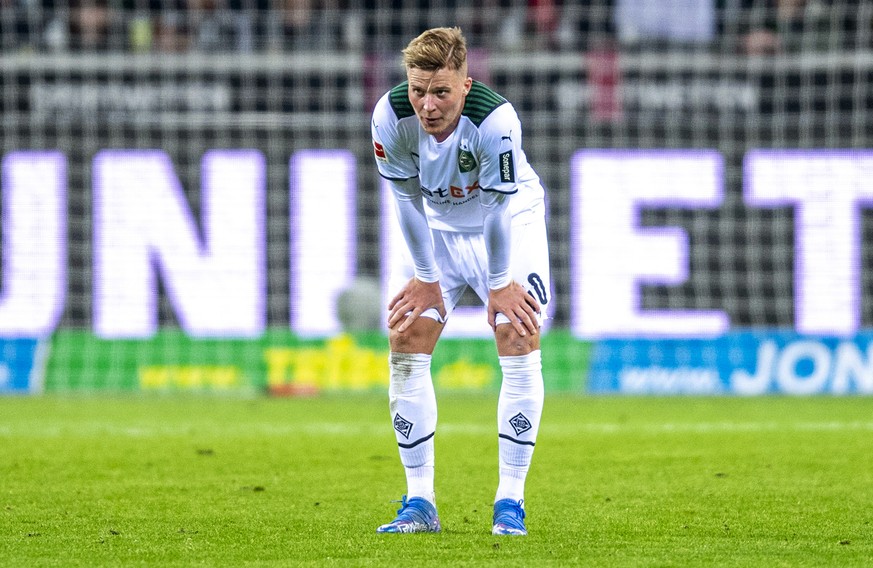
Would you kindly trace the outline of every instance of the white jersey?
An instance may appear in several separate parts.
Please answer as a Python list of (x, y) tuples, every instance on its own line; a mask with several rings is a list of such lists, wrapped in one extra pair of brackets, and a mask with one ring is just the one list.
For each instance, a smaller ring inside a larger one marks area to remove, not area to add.
[(483, 213), (479, 201), (482, 190), (510, 195), (509, 208), (514, 224), (527, 223), (544, 213), (544, 191), (538, 176), (528, 162), (521, 146), (522, 132), (517, 113), (508, 101), (480, 82), (474, 81), (466, 99), (459, 124), (446, 140), (438, 142), (423, 130), (409, 100), (406, 82), (394, 87), (379, 100), (374, 110), (371, 127), (375, 156), (381, 177), (397, 181), (418, 178), (429, 224), (432, 229), (457, 232), (480, 232), (483, 228)]

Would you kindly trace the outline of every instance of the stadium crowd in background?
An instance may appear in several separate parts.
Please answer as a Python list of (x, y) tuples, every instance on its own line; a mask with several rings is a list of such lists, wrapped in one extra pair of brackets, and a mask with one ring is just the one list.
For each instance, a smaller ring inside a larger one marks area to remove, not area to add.
[(873, 5), (863, 0), (578, 0), (487, 0), (474, 8), (458, 0), (149, 0), (0, 0), (0, 49), (4, 52), (36, 51), (127, 52), (227, 52), (325, 50), (393, 51), (402, 46), (404, 37), (431, 26), (463, 21), (469, 30), (471, 46), (503, 50), (585, 50), (608, 41), (623, 49), (707, 49), (757, 55), (813, 50), (870, 49), (873, 30)]

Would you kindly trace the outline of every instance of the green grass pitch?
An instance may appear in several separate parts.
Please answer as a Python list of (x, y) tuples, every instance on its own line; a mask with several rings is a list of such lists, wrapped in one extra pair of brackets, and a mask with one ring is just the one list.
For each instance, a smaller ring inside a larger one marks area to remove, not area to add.
[(873, 566), (873, 398), (663, 398), (548, 396), (527, 490), (528, 538), (490, 536), (491, 505), (496, 484), (496, 395), (441, 393), (437, 439), (437, 500), (445, 532), (437, 535), (376, 535), (375, 527), (392, 518), (405, 485), (383, 394), (337, 395), (306, 399), (241, 399), (206, 396), (49, 396), (0, 398), (0, 566), (677, 566), (810, 566)]

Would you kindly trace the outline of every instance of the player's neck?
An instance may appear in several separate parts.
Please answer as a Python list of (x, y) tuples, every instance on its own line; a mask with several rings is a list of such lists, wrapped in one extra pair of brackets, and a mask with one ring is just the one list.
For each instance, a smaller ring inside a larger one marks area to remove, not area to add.
[(442, 132), (438, 134), (431, 135), (437, 143), (442, 143), (449, 139), (453, 134), (457, 128), (460, 121), (460, 116), (449, 128)]

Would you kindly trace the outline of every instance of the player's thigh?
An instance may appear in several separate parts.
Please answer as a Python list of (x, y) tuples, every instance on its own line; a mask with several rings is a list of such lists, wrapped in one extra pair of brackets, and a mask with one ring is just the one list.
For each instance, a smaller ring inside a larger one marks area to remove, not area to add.
[(552, 302), (549, 254), (546, 226), (544, 221), (540, 221), (512, 227), (512, 263), (511, 268), (512, 278), (526, 289), (539, 303), (545, 316)]
[[(447, 235), (442, 231), (432, 231), (434, 246), (434, 259), (440, 272), (440, 285), (447, 319), (450, 315), (463, 295), (467, 286), (462, 267), (456, 261), (460, 256), (455, 244), (451, 239), (452, 235)], [(389, 299), (406, 285), (415, 274), (414, 263), (408, 250), (404, 247), (390, 259), (390, 268), (388, 281)], [(436, 319), (436, 310), (429, 310), (424, 313)], [(445, 242), (448, 237), (450, 242)]]
[[(541, 310), (538, 319), (541, 327), (552, 301), (548, 243), (545, 222), (540, 221), (512, 227), (512, 262), (511, 271), (513, 279), (524, 287), (527, 292), (539, 303)], [(495, 336), (499, 356), (514, 356), (525, 355), (540, 348), (540, 333), (520, 335), (503, 314), (498, 314), (496, 321)]]

